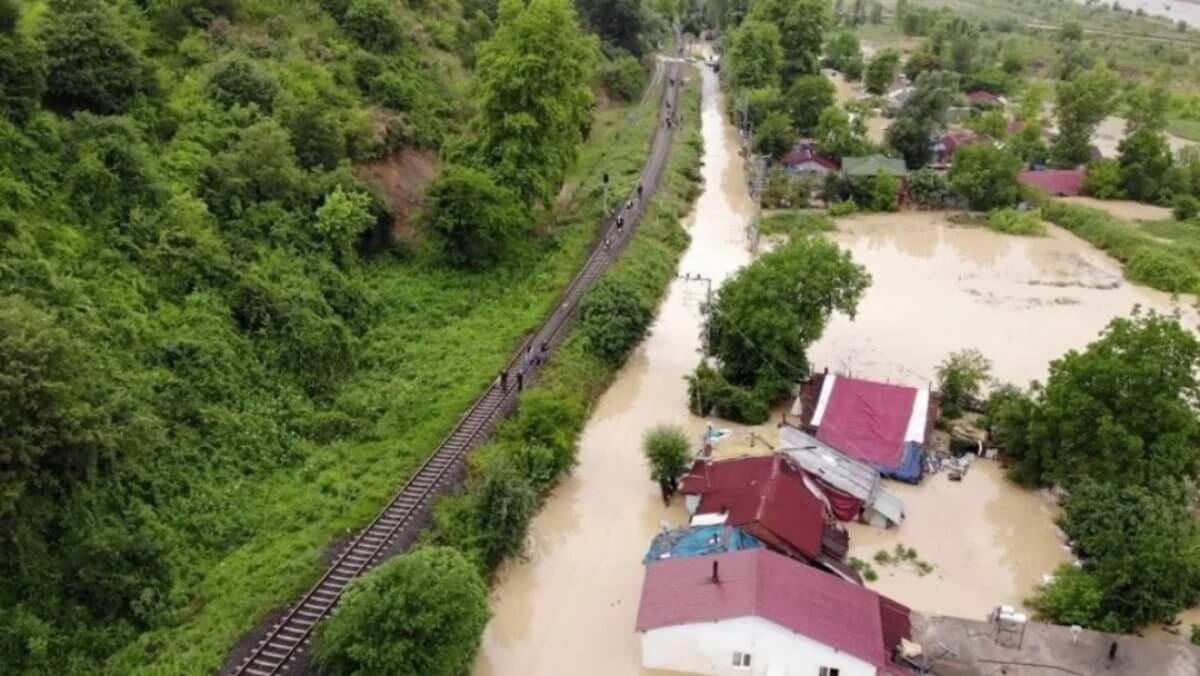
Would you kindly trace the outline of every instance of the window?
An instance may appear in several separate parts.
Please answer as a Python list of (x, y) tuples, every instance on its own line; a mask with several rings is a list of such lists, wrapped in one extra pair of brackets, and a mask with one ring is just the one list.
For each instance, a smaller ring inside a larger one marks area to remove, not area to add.
[(839, 676), (840, 672), (839, 668), (827, 667), (822, 666), (819, 670), (819, 676)]
[(751, 653), (733, 652), (733, 666), (738, 668), (747, 669), (751, 668)]

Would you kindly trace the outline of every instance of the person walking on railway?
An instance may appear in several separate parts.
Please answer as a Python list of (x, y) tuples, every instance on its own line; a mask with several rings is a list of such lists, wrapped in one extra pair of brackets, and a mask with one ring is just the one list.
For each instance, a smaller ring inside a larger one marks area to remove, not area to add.
[(624, 223), (624, 216), (618, 216), (616, 222), (617, 230), (620, 231), (622, 230)]
[(643, 197), (643, 185), (640, 181), (637, 186), (637, 196), (639, 200)]
[(519, 392), (523, 390), (524, 380), (524, 372), (522, 371), (517, 373), (517, 380), (516, 378), (517, 386), (517, 391)]
[(500, 385), (502, 391), (507, 391), (508, 385), (507, 387), (508, 375), (508, 369), (503, 369), (500, 374)]

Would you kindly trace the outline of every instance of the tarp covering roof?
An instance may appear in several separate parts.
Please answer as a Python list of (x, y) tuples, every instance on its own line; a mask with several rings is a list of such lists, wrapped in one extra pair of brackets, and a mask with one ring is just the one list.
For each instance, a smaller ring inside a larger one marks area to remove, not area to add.
[[(868, 589), (832, 576), (766, 549), (752, 550), (666, 561), (647, 567), (637, 619), (637, 630), (643, 632), (662, 627), (711, 622), (749, 616), (760, 617), (820, 643), (852, 655), (880, 669), (886, 669), (890, 663), (892, 638), (903, 632), (908, 609)], [(717, 568), (717, 580), (713, 579), (714, 564)]]
[(905, 161), (900, 158), (892, 158), (881, 155), (871, 155), (856, 157), (845, 157), (842, 161), (843, 173), (852, 176), (875, 176), (882, 172), (898, 177), (906, 177), (908, 172)]
[(665, 560), (707, 555), (763, 547), (763, 543), (741, 529), (724, 526), (703, 526), (699, 527), (681, 528), (664, 531), (655, 536), (642, 562), (649, 563)]
[[(842, 376), (837, 376), (831, 387), (822, 387), (822, 402), (817, 406), (822, 413), (816, 435), (819, 440), (852, 457), (879, 467), (893, 467), (901, 464), (904, 443), (908, 440), (923, 440), (926, 415), (914, 416), (914, 412), (919, 412), (919, 391), (915, 388)], [(927, 414), (928, 390), (923, 397)]]

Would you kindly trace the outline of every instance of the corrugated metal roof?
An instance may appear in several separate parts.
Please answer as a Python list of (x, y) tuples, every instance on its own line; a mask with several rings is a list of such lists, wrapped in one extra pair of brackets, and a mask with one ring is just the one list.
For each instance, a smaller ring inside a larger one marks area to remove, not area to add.
[(879, 472), (867, 463), (850, 458), (801, 430), (785, 425), (780, 432), (782, 451), (788, 455), (804, 470), (828, 483), (835, 488), (869, 504), (874, 496), (880, 482)]
[(1042, 190), (1052, 195), (1073, 196), (1081, 194), (1087, 174), (1086, 169), (1061, 169), (1027, 170), (1021, 171), (1018, 176), (1018, 180), (1022, 183)]
[[(669, 626), (717, 621), (749, 616), (761, 617), (818, 642), (857, 657), (882, 669), (889, 663), (890, 651), (885, 645), (885, 630), (880, 596), (874, 592), (765, 549), (755, 549), (716, 555), (666, 561), (647, 567), (638, 614), (637, 629), (643, 631)], [(892, 634), (900, 624), (898, 617), (890, 616), (886, 635)], [(889, 601), (888, 612), (892, 615), (904, 607)], [(718, 582), (713, 581), (713, 563), (718, 565)]]
[(825, 505), (805, 484), (802, 472), (792, 467), (782, 454), (772, 456), (750, 457), (715, 462), (697, 461), (681, 483), (680, 493), (700, 495), (701, 499), (696, 514), (727, 512), (726, 524), (737, 527), (759, 524), (793, 549), (810, 558), (815, 558), (822, 553), (822, 538), (825, 520)]

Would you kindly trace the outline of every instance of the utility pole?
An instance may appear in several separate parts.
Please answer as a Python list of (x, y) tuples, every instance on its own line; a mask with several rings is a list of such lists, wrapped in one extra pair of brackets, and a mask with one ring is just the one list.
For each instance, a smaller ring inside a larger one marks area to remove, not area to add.
[[(712, 292), (713, 282), (712, 278), (703, 276), (699, 274), (686, 273), (682, 277), (686, 284), (693, 281), (698, 282), (702, 282), (706, 284), (706, 289), (705, 312), (711, 311), (712, 303)], [(705, 356), (711, 354), (712, 342), (712, 322), (707, 320), (705, 322), (706, 335), (705, 338)]]
[(765, 156), (751, 154), (748, 180), (750, 196), (753, 204), (751, 220), (747, 228), (747, 239), (751, 253), (757, 253), (760, 238), (759, 223), (761, 216), (761, 209), (762, 195), (765, 189), (767, 181), (767, 160)]

